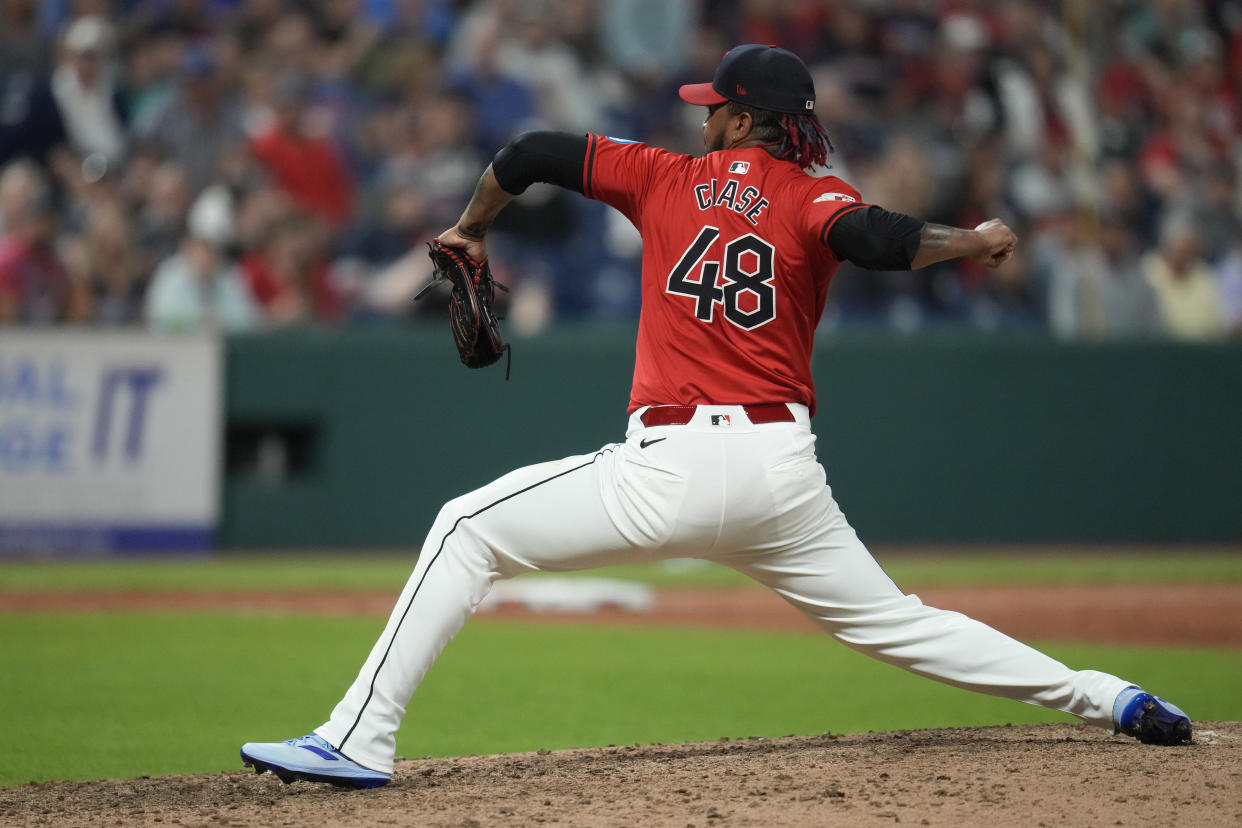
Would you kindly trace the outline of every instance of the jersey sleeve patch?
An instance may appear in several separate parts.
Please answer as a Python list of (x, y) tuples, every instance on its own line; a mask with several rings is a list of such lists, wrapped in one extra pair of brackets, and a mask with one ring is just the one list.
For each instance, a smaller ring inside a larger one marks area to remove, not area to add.
[(835, 192), (828, 192), (820, 195), (814, 199), (812, 203), (829, 202), (855, 202), (858, 200), (853, 196), (845, 193)]

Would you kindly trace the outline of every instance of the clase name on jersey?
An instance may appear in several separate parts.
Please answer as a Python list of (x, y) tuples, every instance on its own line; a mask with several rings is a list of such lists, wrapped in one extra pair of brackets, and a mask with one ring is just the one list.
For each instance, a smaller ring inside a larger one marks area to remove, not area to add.
[(741, 182), (728, 178), (723, 186), (719, 186), (717, 179), (713, 178), (709, 182), (697, 185), (694, 189), (696, 202), (700, 210), (704, 211), (716, 206), (724, 206), (743, 216), (752, 226), (757, 226), (758, 219), (770, 203), (756, 187), (748, 185), (743, 188)]

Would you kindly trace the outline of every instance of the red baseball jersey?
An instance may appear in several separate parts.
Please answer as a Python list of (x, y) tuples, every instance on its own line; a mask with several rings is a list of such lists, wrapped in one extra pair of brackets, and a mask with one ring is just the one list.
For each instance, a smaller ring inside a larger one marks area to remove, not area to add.
[(827, 242), (828, 232), (841, 214), (864, 206), (857, 191), (837, 177), (811, 177), (793, 163), (777, 160), (762, 148), (710, 152), (702, 157), (681, 155), (640, 143), (589, 134), (583, 181), (585, 195), (619, 209), (642, 235), (642, 301), (629, 412), (646, 405), (737, 404), (797, 402), (816, 408), (810, 361), (814, 332), (824, 307), (828, 286), (840, 263)]

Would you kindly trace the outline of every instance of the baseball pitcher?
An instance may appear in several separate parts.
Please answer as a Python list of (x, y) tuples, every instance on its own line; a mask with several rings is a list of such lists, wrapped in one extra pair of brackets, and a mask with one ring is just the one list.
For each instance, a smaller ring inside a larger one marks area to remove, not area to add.
[(743, 44), (725, 54), (711, 82), (681, 87), (683, 101), (706, 108), (703, 156), (680, 155), (633, 141), (592, 134), (526, 133), (499, 151), (456, 225), (440, 235), (435, 246), (455, 250), (452, 278), (458, 296), (453, 327), (465, 363), (482, 341), (487, 361), (499, 358), (499, 337), (491, 335), (490, 289), (471, 294), (469, 284), (488, 286), (486, 237), (493, 218), (533, 182), (548, 182), (612, 205), (642, 233), (642, 303), (625, 439), (589, 453), (520, 469), (444, 505), (430, 530), (415, 569), (359, 675), (329, 716), (311, 735), (283, 742), (245, 744), (240, 756), (258, 772), (354, 787), (382, 786), (394, 770), (395, 735), (411, 697), (435, 659), (499, 579), (540, 570), (562, 571), (678, 557), (704, 558), (736, 569), (769, 587), (845, 645), (909, 671), (959, 687), (1063, 711), (1104, 728), (1159, 745), (1189, 741), (1192, 725), (1184, 712), (1123, 679), (1093, 670), (1075, 670), (962, 614), (935, 609), (902, 592), (874, 561), (837, 505), (815, 454), (811, 418), (817, 408), (810, 367), (813, 337), (833, 274), (843, 260), (871, 269), (910, 269), (961, 256), (995, 268), (1010, 256), (1018, 239), (998, 218), (969, 229), (939, 226), (865, 203), (859, 192), (838, 177), (813, 177), (806, 170), (825, 163), (830, 144), (816, 116), (813, 80), (799, 57), (781, 48)]

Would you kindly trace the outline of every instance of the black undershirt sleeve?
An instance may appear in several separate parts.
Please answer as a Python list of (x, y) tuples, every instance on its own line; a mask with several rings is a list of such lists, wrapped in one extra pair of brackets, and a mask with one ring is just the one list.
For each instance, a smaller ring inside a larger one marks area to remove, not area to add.
[(493, 173), (502, 189), (513, 195), (520, 195), (531, 184), (537, 182), (550, 183), (583, 194), (583, 174), (588, 142), (586, 135), (546, 131), (533, 131), (517, 137), (498, 152), (492, 162)]
[(828, 244), (839, 259), (849, 261), (863, 268), (877, 270), (908, 270), (919, 249), (924, 222), (904, 214), (885, 210), (880, 207), (872, 205), (845, 213), (838, 218), (828, 234)]

